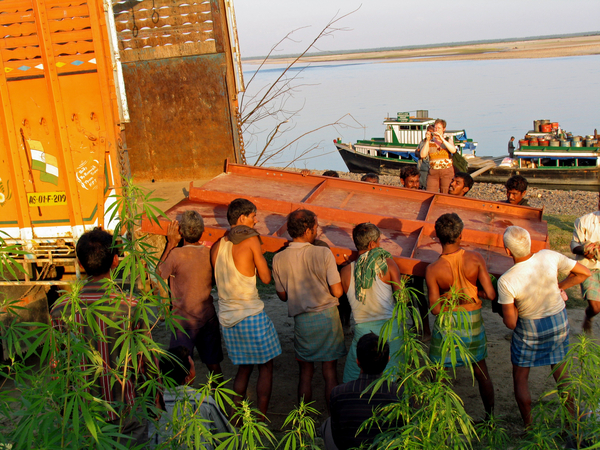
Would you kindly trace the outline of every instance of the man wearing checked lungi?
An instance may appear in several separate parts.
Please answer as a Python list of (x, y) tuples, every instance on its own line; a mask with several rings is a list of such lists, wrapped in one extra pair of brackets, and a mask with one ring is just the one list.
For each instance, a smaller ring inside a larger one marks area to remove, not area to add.
[(337, 370), (337, 359), (346, 355), (343, 330), (338, 309), (338, 299), (343, 293), (341, 282), (334, 255), (330, 249), (326, 247), (313, 245), (318, 233), (318, 221), (315, 213), (308, 210), (297, 210), (290, 214), (287, 221), (287, 230), (293, 241), (286, 249), (274, 256), (273, 263), (273, 275), (276, 291), (280, 299), (288, 303), (288, 315), (294, 318), (294, 348), (300, 371), (298, 390), (298, 400), (312, 401), (312, 382), (315, 362), (322, 362), (322, 373), (325, 384), (325, 397), (328, 409), (332, 389), (338, 385)]
[(579, 218), (575, 221), (572, 241), (570, 242), (571, 250), (576, 256), (576, 260), (581, 264), (590, 269), (591, 276), (584, 281), (581, 286), (583, 295), (588, 302), (588, 306), (585, 310), (583, 325), (583, 331), (588, 334), (592, 335), (592, 321), (593, 317), (600, 313), (600, 192), (599, 199), (598, 211), (587, 214)]
[[(482, 297), (494, 300), (496, 295), (484, 260), (480, 253), (461, 249), (463, 222), (455, 212), (441, 215), (436, 221), (435, 228), (436, 235), (442, 246), (442, 253), (437, 261), (430, 264), (426, 270), (426, 280), (432, 313), (437, 316), (447, 304), (446, 299), (451, 297), (451, 291), (458, 292), (458, 304), (452, 312), (458, 318), (466, 313), (469, 318), (467, 326), (458, 330), (460, 337), (470, 354), (469, 361), (464, 360), (456, 350), (456, 367), (472, 364), (473, 372), (478, 384), (487, 419), (492, 414), (494, 405), (494, 388), (486, 365), (487, 343), (484, 325), (481, 315)], [(429, 356), (432, 360), (438, 362), (442, 360), (441, 350), (443, 342), (443, 336), (440, 330), (439, 317), (435, 320)], [(444, 367), (452, 367), (452, 356), (447, 354), (443, 362)], [(478, 293), (477, 281), (481, 284), (483, 291)], [(465, 322), (458, 320), (462, 327)]]
[[(531, 398), (528, 386), (528, 378), (531, 367), (551, 365), (556, 382), (560, 389), (562, 380), (568, 378), (568, 374), (561, 363), (568, 350), (570, 329), (565, 306), (567, 297), (563, 290), (583, 282), (591, 274), (587, 268), (562, 254), (549, 250), (542, 250), (534, 254), (531, 253), (531, 240), (528, 231), (516, 226), (509, 226), (502, 237), (507, 254), (513, 258), (515, 264), (498, 281), (499, 302), (502, 306), (504, 323), (510, 329), (514, 330), (511, 346), (511, 359), (513, 366), (513, 378), (515, 395), (525, 426), (530, 427), (532, 423), (531, 410)], [(568, 273), (567, 277), (559, 283), (558, 273)]]
[(272, 389), (273, 365), (272, 359), (282, 353), (279, 340), (273, 324), (264, 311), (264, 303), (260, 300), (256, 285), (256, 273), (265, 285), (271, 282), (271, 273), (261, 249), (261, 243), (258, 232), (254, 228), (257, 222), (256, 215), (256, 206), (248, 200), (241, 198), (232, 201), (228, 208), (227, 219), (232, 228), (226, 235), (215, 243), (211, 249), (211, 261), (214, 268), (219, 300), (219, 309), (218, 316), (228, 354), (233, 364), (239, 366), (234, 382), (233, 389), (239, 396), (233, 400), (238, 404), (245, 397), (248, 384), (254, 365), (258, 365), (257, 398), (258, 408), (264, 416), (267, 411)]
[[(355, 322), (354, 331), (354, 337), (345, 363), (343, 383), (359, 379), (360, 369), (357, 363), (357, 344), (361, 337), (372, 332), (381, 336), (381, 329), (386, 322), (394, 316), (395, 300), (392, 292), (398, 289), (400, 278), (400, 270), (390, 253), (380, 247), (381, 233), (378, 227), (371, 223), (363, 223), (356, 226), (353, 230), (353, 240), (358, 252), (358, 260), (346, 266), (341, 271), (342, 286), (347, 295)], [(390, 360), (386, 366), (386, 370), (398, 364), (400, 356), (399, 351), (402, 345), (402, 336), (396, 319), (388, 341), (390, 348)]]

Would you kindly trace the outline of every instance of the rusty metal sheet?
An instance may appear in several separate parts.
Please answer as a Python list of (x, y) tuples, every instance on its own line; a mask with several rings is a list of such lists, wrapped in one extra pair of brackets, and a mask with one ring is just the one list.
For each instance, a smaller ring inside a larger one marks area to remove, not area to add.
[(226, 78), (226, 57), (223, 53), (146, 61), (129, 62), (122, 64), (131, 120), (125, 127), (125, 133), (132, 174), (137, 181), (162, 180), (180, 180), (208, 178), (222, 172), (226, 158), (235, 158), (234, 136)]
[[(382, 231), (381, 246), (391, 252), (404, 274), (424, 275), (426, 265), (436, 260), (441, 252), (441, 246), (435, 236), (434, 223), (441, 214), (456, 211), (465, 223), (462, 242), (465, 249), (481, 252), (491, 273), (501, 275), (512, 265), (512, 259), (507, 256), (503, 248), (502, 235), (507, 225), (518, 225), (531, 231), (533, 252), (549, 247), (547, 228), (540, 209), (414, 190), (396, 187), (317, 176), (303, 176), (297, 173), (230, 164), (226, 171), (200, 188), (190, 186), (189, 197), (165, 212), (171, 220), (180, 216), (185, 210), (194, 209), (204, 217), (206, 230), (202, 240), (214, 242), (223, 235), (229, 227), (226, 217), (227, 206), (235, 198), (242, 197), (251, 200), (258, 208), (256, 229), (262, 236), (265, 251), (276, 251), (285, 246), (291, 239), (286, 230), (286, 220), (289, 213), (299, 208), (312, 209), (318, 216), (323, 238), (330, 246), (339, 264), (356, 252), (352, 239), (352, 229), (357, 223), (370, 222), (376, 224)], [(166, 234), (168, 222), (165, 218), (157, 225), (144, 219), (141, 230), (152, 233)]]

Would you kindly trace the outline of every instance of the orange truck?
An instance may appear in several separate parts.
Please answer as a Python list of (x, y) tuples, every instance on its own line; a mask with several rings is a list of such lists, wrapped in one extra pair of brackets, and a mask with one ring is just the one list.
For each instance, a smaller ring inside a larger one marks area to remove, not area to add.
[(21, 245), (28, 254), (21, 260), (28, 274), (20, 282), (4, 280), (0, 284), (48, 284), (67, 283), (72, 276), (63, 276), (63, 272), (77, 274), (74, 246), (77, 239), (83, 232), (97, 226), (113, 229), (106, 212), (122, 184), (122, 176), (127, 173), (127, 162), (123, 155), (120, 133), (127, 114), (126, 100), (118, 83), (120, 78), (115, 35), (110, 26), (112, 11), (105, 11), (106, 5), (100, 0), (71, 2), (60, 0), (5, 0), (0, 3), (0, 27), (3, 36), (0, 40), (0, 98), (2, 102), (0, 129), (0, 235), (6, 242)]

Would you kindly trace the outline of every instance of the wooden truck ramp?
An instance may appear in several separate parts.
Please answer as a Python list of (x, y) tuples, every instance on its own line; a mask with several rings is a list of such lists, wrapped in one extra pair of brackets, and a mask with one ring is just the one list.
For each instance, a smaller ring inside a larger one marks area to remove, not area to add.
[[(191, 183), (188, 197), (165, 212), (170, 220), (179, 218), (184, 211), (190, 209), (198, 211), (204, 219), (205, 229), (202, 239), (213, 243), (230, 229), (226, 216), (228, 204), (236, 198), (243, 197), (253, 202), (258, 208), (256, 229), (261, 235), (265, 251), (275, 252), (284, 247), (291, 239), (286, 229), (287, 214), (297, 209), (309, 209), (317, 214), (321, 232), (320, 238), (330, 246), (339, 264), (347, 258), (356, 257), (356, 249), (352, 240), (352, 229), (356, 224), (367, 222), (375, 223), (382, 230), (381, 246), (391, 253), (403, 273), (423, 276), (427, 265), (436, 260), (441, 252), (441, 246), (435, 236), (434, 223), (443, 213), (456, 212), (464, 222), (462, 244), (465, 249), (477, 251), (482, 254), (491, 273), (499, 276), (514, 264), (505, 252), (502, 241), (504, 230), (511, 225), (521, 226), (531, 233), (533, 252), (549, 247), (547, 225), (542, 219), (542, 209), (409, 189), (321, 176), (304, 176), (299, 173), (232, 164), (227, 164), (225, 172), (201, 187), (195, 187)], [(166, 235), (168, 220), (161, 217), (159, 225), (144, 219), (141, 231)]]

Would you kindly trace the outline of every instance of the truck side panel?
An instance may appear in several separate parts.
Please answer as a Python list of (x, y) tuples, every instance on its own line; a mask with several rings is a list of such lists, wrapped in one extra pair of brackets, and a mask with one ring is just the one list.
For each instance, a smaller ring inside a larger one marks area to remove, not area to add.
[(98, 225), (111, 228), (105, 221), (105, 208), (108, 196), (121, 186), (120, 128), (103, 3), (97, 0), (70, 2), (55, 0), (10, 0), (0, 2), (0, 28), (3, 37), (0, 41), (0, 96), (2, 104), (0, 134), (0, 229), (14, 239), (19, 240), (31, 251), (34, 259), (48, 254), (48, 248), (60, 246), (63, 257), (65, 242), (73, 243), (84, 230)]

